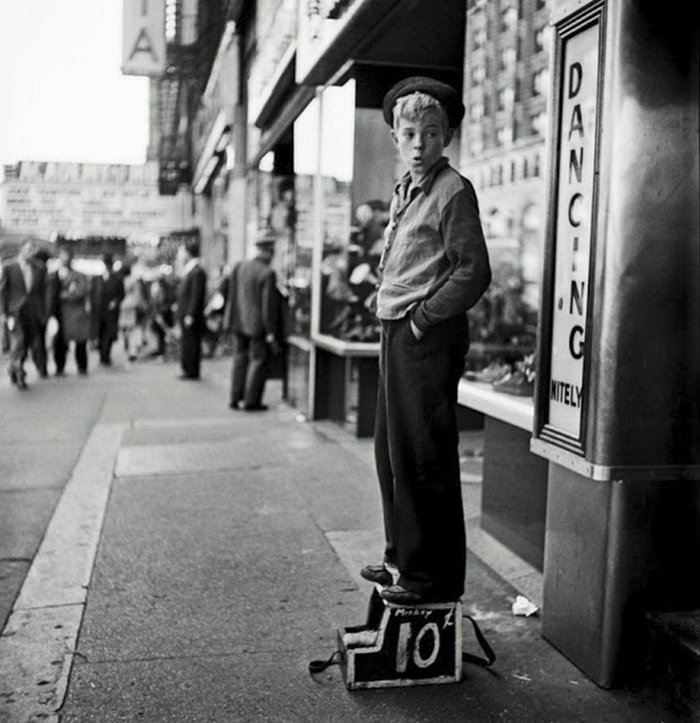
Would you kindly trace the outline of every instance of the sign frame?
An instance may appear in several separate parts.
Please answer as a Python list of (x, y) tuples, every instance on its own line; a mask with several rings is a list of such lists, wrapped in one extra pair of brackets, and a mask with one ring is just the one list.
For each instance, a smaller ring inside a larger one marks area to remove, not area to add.
[[(535, 393), (535, 413), (532, 449), (536, 452), (548, 457), (547, 450), (552, 446), (577, 458), (585, 458), (587, 447), (590, 391), (591, 387), (591, 351), (592, 323), (594, 306), (600, 184), (601, 123), (603, 115), (603, 76), (605, 72), (606, 0), (595, 0), (579, 10), (554, 24), (554, 54), (550, 125), (550, 146), (549, 171), (550, 185), (543, 271), (542, 300), (538, 330), (539, 365)], [(585, 336), (583, 347), (578, 433), (573, 433), (552, 422), (551, 407), (553, 334), (556, 298), (557, 247), (559, 242), (557, 221), (563, 199), (560, 192), (560, 173), (566, 173), (566, 168), (562, 166), (562, 145), (567, 119), (563, 117), (566, 76), (564, 64), (566, 45), (574, 36), (598, 26), (597, 69), (595, 96), (595, 133), (593, 139), (593, 159), (589, 229), (589, 246), (584, 318)]]

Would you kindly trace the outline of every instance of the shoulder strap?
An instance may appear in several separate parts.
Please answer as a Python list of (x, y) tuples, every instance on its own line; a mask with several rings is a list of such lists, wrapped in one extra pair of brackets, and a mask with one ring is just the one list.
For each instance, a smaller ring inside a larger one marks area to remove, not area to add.
[(482, 657), (468, 653), (463, 653), (463, 661), (476, 664), (482, 667), (489, 667), (496, 661), (496, 655), (480, 629), (476, 621), (469, 615), (463, 613), (463, 618), (469, 620), (472, 624), (477, 641), (486, 657)]

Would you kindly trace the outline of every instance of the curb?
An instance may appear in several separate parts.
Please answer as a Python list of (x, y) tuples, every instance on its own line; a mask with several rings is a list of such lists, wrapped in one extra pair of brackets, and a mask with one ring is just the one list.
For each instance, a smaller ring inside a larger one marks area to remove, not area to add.
[(114, 465), (126, 424), (98, 424), (92, 430), (56, 508), (0, 638), (0, 718), (15, 721), (47, 720), (56, 721), (66, 693), (76, 643), (87, 598), (87, 591), (92, 572), (109, 495)]

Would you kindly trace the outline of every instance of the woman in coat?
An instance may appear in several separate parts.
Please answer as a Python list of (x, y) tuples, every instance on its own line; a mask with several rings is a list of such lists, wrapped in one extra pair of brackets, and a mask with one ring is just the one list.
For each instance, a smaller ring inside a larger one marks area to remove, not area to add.
[(51, 310), (58, 322), (58, 329), (53, 340), (53, 352), (57, 375), (63, 375), (69, 343), (74, 341), (76, 366), (79, 374), (86, 374), (88, 366), (87, 343), (90, 331), (89, 285), (87, 277), (72, 267), (73, 253), (69, 248), (60, 248), (59, 253), (59, 266), (52, 276)]

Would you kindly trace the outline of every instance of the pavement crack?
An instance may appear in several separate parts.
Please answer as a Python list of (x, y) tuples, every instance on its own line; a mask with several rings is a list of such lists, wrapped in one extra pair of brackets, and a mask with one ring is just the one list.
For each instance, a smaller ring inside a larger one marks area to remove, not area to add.
[(83, 606), (86, 604), (81, 601), (77, 601), (71, 602), (53, 604), (34, 606), (24, 606), (19, 608), (15, 608), (12, 612), (25, 612), (46, 610), (66, 608), (72, 608), (76, 606)]
[(286, 468), (281, 465), (256, 465), (245, 467), (225, 467), (203, 470), (192, 469), (186, 470), (174, 470), (162, 472), (157, 472), (139, 471), (116, 475), (113, 477), (117, 480), (152, 478), (175, 477), (182, 477), (191, 476), (195, 474), (199, 477), (207, 475), (215, 475), (225, 473), (238, 473), (281, 470)]
[(235, 657), (243, 655), (267, 655), (292, 654), (296, 656), (299, 652), (298, 648), (291, 647), (285, 648), (276, 647), (272, 648), (258, 648), (254, 649), (244, 648), (230, 652), (218, 653), (205, 653), (189, 655), (156, 655), (140, 657), (108, 658), (88, 660), (87, 656), (77, 652), (73, 654), (80, 655), (87, 662), (92, 665), (101, 665), (131, 663), (144, 663), (189, 660), (220, 659)]

